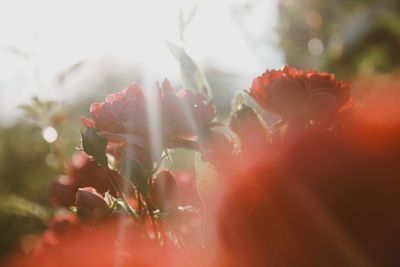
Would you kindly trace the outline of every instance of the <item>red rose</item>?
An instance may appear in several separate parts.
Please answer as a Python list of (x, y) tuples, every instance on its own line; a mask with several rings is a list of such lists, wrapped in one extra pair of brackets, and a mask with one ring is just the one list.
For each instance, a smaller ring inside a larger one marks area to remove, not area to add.
[(254, 80), (250, 92), (251, 97), (267, 110), (280, 115), (285, 119), (292, 119), (294, 118), (321, 123), (331, 122), (337, 114), (351, 107), (351, 99), (350, 88), (347, 83), (337, 80), (334, 75), (324, 72), (318, 72), (313, 70), (305, 71), (298, 70), (293, 67), (286, 66), (281, 70), (268, 70)]
[(166, 147), (186, 146), (192, 143), (190, 141), (194, 137), (200, 134), (203, 129), (212, 126), (211, 122), (214, 118), (216, 114), (215, 108), (212, 102), (208, 101), (204, 95), (186, 90), (181, 90), (175, 93), (169, 81), (165, 80), (157, 89), (155, 94), (149, 94), (146, 89), (135, 83), (120, 92), (114, 93), (107, 96), (104, 102), (98, 103), (93, 103), (90, 108), (90, 112), (93, 120), (82, 118), (83, 123), (88, 127), (94, 127), (100, 130), (108, 136), (109, 141), (124, 143), (128, 141), (142, 147), (146, 147), (150, 146), (150, 118), (147, 111), (154, 108), (146, 106), (154, 103), (158, 103), (159, 109), (153, 109), (159, 111), (160, 134), (162, 143)]

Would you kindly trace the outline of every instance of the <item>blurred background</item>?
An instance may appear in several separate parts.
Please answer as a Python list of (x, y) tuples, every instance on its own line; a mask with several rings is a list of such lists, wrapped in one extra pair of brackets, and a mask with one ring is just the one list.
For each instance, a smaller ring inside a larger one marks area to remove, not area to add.
[[(44, 229), (52, 210), (48, 200), (48, 183), (57, 175), (63, 173), (63, 164), (79, 145), (79, 131), (82, 127), (79, 117), (88, 115), (90, 103), (103, 100), (107, 93), (118, 91), (134, 81), (152, 87), (155, 81), (169, 78), (177, 89), (187, 85), (184, 72), (201, 70), (207, 79), (217, 106), (220, 121), (229, 116), (231, 102), (235, 92), (249, 88), (253, 78), (269, 68), (280, 68), (285, 64), (306, 69), (312, 68), (335, 73), (339, 78), (352, 80), (363, 75), (389, 74), (398, 70), (400, 63), (400, 2), (396, 0), (349, 0), (327, 1), (305, 0), (245, 0), (217, 1), (213, 0), (83, 1), (37, 1), (1, 0), (0, 6), (0, 258), (4, 257), (13, 249), (24, 245), (28, 239)], [(185, 48), (184, 56), (176, 52), (179, 47)]]

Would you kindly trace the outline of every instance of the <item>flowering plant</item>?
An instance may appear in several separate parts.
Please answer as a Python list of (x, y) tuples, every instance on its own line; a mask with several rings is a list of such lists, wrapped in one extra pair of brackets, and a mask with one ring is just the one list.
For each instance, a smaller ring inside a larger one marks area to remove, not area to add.
[[(91, 118), (81, 117), (86, 129), (81, 132), (81, 151), (75, 153), (66, 167), (66, 174), (59, 177), (50, 184), (50, 199), (52, 204), (59, 207), (70, 207), (70, 212), (56, 215), (32, 255), (11, 261), (10, 266), (74, 266), (81, 264), (88, 266), (364, 266), (370, 262), (391, 263), (400, 260), (391, 242), (397, 238), (400, 217), (391, 213), (398, 210), (399, 176), (400, 128), (392, 123), (383, 123), (387, 117), (392, 122), (400, 120), (395, 102), (377, 96), (367, 100), (361, 108), (356, 110), (348, 83), (336, 80), (333, 74), (299, 70), (287, 66), (280, 70), (270, 70), (255, 79), (248, 93), (261, 108), (281, 116), (281, 121), (269, 124), (255, 111), (258, 107), (243, 99), (232, 111), (228, 125), (215, 122), (216, 109), (212, 101), (204, 94), (187, 90), (175, 91), (170, 82), (166, 80), (152, 91), (134, 83), (122, 91), (108, 95), (104, 101), (90, 105)], [(181, 172), (166, 167), (165, 160), (175, 161), (172, 152), (177, 148), (183, 148), (195, 155), (197, 172)], [(206, 193), (200, 192), (201, 179), (212, 180)], [(399, 93), (391, 88), (382, 92), (397, 98)]]

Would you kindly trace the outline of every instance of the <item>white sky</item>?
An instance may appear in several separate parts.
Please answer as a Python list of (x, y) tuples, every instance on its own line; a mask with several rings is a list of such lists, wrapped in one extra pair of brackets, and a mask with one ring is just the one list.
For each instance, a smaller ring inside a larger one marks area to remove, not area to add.
[[(166, 41), (178, 42), (178, 14), (180, 7), (187, 13), (197, 2), (198, 11), (192, 22), (187, 28), (185, 45), (190, 55), (200, 64), (210, 64), (243, 75), (243, 79), (249, 79), (268, 68), (280, 67), (283, 63), (283, 55), (276, 45), (257, 46), (256, 43), (264, 40), (278, 43), (274, 32), (277, 22), (277, 0), (252, 1), (258, 3), (256, 8), (248, 10), (243, 15), (233, 10), (251, 0), (201, 0), (197, 1), (191, 0), (90, 1), (86, 0), (39, 1), (0, 0), (0, 119), (14, 113), (16, 106), (26, 102), (35, 94), (43, 98), (70, 98), (78, 94), (73, 90), (64, 95), (58, 90), (54, 90), (56, 76), (68, 67), (82, 59), (94, 59), (106, 54), (120, 58), (132, 63), (141, 63), (147, 71), (146, 77), (151, 80), (158, 80), (168, 77), (173, 80), (178, 78), (178, 65), (165, 46)], [(29, 58), (24, 58), (9, 52), (9, 47), (17, 48), (27, 54)]]

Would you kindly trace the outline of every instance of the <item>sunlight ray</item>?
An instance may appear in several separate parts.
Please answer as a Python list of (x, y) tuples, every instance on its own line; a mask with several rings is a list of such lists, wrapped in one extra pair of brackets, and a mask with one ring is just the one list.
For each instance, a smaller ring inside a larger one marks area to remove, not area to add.
[(163, 141), (161, 124), (160, 111), (160, 92), (157, 86), (151, 85), (145, 83), (147, 91), (146, 93), (148, 94), (146, 106), (146, 111), (148, 122), (148, 128), (151, 153), (153, 158), (157, 163), (159, 161), (162, 155), (163, 147)]

